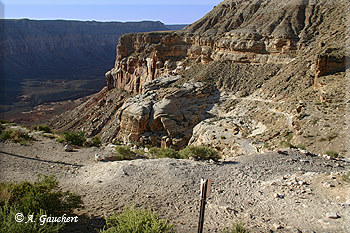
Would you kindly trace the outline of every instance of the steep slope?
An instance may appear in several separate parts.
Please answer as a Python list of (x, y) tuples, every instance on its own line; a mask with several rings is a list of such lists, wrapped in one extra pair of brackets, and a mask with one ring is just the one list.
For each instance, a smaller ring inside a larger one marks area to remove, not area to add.
[(102, 75), (113, 65), (115, 54), (115, 47), (118, 39), (123, 33), (169, 30), (165, 25), (159, 22), (98, 22), (92, 21), (88, 22), (57, 20), (30, 20), (26, 19), (16, 20), (5, 20), (0, 21), (1, 32), (3, 30), (3, 38), (0, 43), (2, 43), (4, 59), (1, 77), (4, 81), (5, 98), (1, 98), (2, 104), (12, 105), (19, 102), (23, 105), (34, 105), (44, 102), (71, 99), (98, 92), (106, 85)]
[[(180, 31), (172, 32), (127, 34), (121, 37), (118, 44), (115, 66), (112, 70), (106, 73), (107, 86), (104, 90), (105, 95), (96, 97), (77, 109), (63, 115), (54, 124), (57, 128), (74, 130), (83, 129), (91, 136), (100, 134), (104, 140), (118, 139), (126, 143), (140, 140), (145, 143), (182, 148), (188, 144), (210, 144), (227, 156), (287, 146), (296, 146), (310, 150), (316, 153), (323, 153), (328, 150), (335, 150), (342, 155), (348, 154), (347, 141), (348, 128), (344, 126), (348, 112), (344, 88), (347, 84), (345, 79), (346, 63), (349, 52), (346, 48), (346, 17), (349, 13), (349, 1), (320, 1), (292, 0), (281, 2), (276, 0), (262, 1), (258, 0), (242, 1), (227, 0), (223, 2), (200, 20)], [(114, 99), (131, 94), (136, 96), (121, 104), (116, 105)], [(116, 89), (121, 90), (126, 94), (116, 94)], [(106, 112), (110, 107), (114, 109), (112, 113)]]

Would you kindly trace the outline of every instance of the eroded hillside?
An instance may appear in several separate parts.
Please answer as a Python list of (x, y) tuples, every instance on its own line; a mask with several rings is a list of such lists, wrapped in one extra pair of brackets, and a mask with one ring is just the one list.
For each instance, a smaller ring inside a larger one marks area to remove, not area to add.
[(61, 115), (51, 122), (55, 127), (62, 130), (84, 130), (89, 136), (100, 135), (104, 141), (118, 140), (125, 143), (139, 141), (149, 144), (180, 149), (189, 144), (208, 144), (221, 151), (224, 156), (268, 150), (278, 147), (300, 147), (316, 153), (324, 153), (331, 150), (343, 155), (348, 155), (349, 131), (347, 120), (348, 113), (347, 98), (346, 63), (349, 53), (347, 49), (346, 16), (350, 14), (348, 1), (320, 1), (292, 0), (281, 2), (276, 0), (264, 1), (240, 1), (226, 0), (201, 19), (181, 31), (128, 34), (121, 37), (117, 49), (117, 55), (114, 68), (106, 73), (107, 87), (77, 108)]

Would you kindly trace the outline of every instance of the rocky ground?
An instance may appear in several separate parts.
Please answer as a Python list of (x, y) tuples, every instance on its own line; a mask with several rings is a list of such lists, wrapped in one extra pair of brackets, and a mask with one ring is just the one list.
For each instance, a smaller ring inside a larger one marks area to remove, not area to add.
[(37, 174), (54, 174), (58, 179), (62, 188), (82, 194), (85, 208), (75, 211), (80, 217), (80, 224), (69, 226), (68, 232), (92, 232), (103, 225), (103, 217), (114, 211), (120, 211), (124, 206), (151, 207), (163, 217), (168, 217), (172, 223), (176, 225), (177, 232), (196, 232), (199, 211), (200, 193), (200, 179), (204, 178), (213, 180), (210, 196), (207, 203), (204, 228), (206, 232), (217, 232), (234, 222), (241, 221), (253, 232), (349, 232), (350, 212), (350, 185), (341, 178), (350, 168), (349, 160), (336, 160), (313, 155), (301, 150), (288, 150), (245, 155), (234, 157), (215, 163), (186, 160), (166, 159), (123, 161), (93, 161), (96, 153), (109, 158), (113, 153), (113, 148), (109, 146), (77, 149), (73, 152), (65, 152), (63, 144), (37, 134), (37, 140), (27, 145), (21, 145), (10, 142), (1, 142), (1, 181), (35, 180)]

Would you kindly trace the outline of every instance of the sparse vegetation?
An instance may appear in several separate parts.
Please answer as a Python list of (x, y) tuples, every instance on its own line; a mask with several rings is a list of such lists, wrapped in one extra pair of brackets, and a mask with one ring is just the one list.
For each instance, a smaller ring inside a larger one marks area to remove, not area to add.
[(64, 142), (65, 141), (77, 146), (83, 146), (85, 144), (86, 140), (85, 136), (85, 132), (81, 131), (79, 132), (64, 132), (63, 134), (64, 138)]
[(0, 123), (3, 124), (9, 124), (13, 123), (13, 122), (6, 120), (0, 120)]
[(137, 154), (135, 152), (131, 151), (130, 147), (126, 146), (116, 146), (115, 151), (116, 149), (116, 156), (115, 156), (117, 160), (130, 160), (135, 159), (137, 158)]
[(340, 156), (339, 155), (338, 152), (337, 152), (333, 150), (329, 150), (324, 153), (326, 154), (332, 158), (336, 158)]
[(39, 131), (43, 131), (45, 133), (52, 133), (52, 131), (49, 126), (45, 125), (40, 125), (36, 126), (32, 129)]
[(174, 226), (168, 223), (168, 220), (164, 220), (160, 219), (158, 215), (153, 211), (149, 209), (137, 209), (133, 207), (125, 208), (121, 214), (114, 213), (110, 215), (110, 216), (106, 218), (106, 226), (104, 230), (98, 232), (105, 233), (120, 233), (124, 232), (133, 233), (167, 233), (174, 232)]
[(343, 182), (344, 181), (350, 183), (350, 172), (349, 170), (346, 174), (342, 175)]
[(58, 136), (57, 140), (60, 144), (61, 143), (65, 142), (65, 138), (62, 136)]
[(98, 147), (100, 146), (102, 142), (100, 137), (96, 135), (96, 137), (95, 135), (92, 139), (87, 142), (87, 145), (91, 147), (96, 146), (94, 147)]
[(217, 151), (211, 147), (205, 146), (189, 146), (184, 149), (180, 151), (177, 151), (171, 148), (165, 148), (153, 147), (149, 148), (147, 152), (142, 148), (137, 149), (133, 150), (128, 146), (122, 146), (120, 145), (115, 147), (116, 153), (117, 154), (113, 157), (117, 160), (130, 160), (142, 158), (148, 158), (152, 159), (165, 158), (185, 159), (194, 158), (198, 160), (208, 160), (212, 159), (212, 160), (216, 161), (221, 158)]
[(28, 133), (20, 130), (8, 129), (9, 130), (1, 131), (0, 136), (0, 140), (3, 141), (9, 140), (14, 142), (22, 144), (26, 144), (29, 142), (34, 140)]
[(187, 146), (187, 147), (179, 152), (180, 156), (183, 158), (187, 159), (191, 157), (192, 157), (199, 160), (208, 160), (213, 159), (211, 160), (218, 161), (220, 158), (220, 156), (216, 150), (210, 147), (206, 146)]
[[(11, 206), (5, 205), (7, 206), (0, 207), (0, 233), (10, 233), (29, 232), (52, 233), (56, 233), (61, 232), (64, 227), (64, 223), (53, 223), (51, 222), (40, 225), (40, 217), (44, 215), (48, 215), (45, 211), (41, 210), (33, 215), (33, 223), (31, 222), (25, 223), (25, 221), (21, 222), (16, 222), (15, 220), (16, 214), (20, 213), (18, 207)], [(32, 214), (31, 212), (27, 214)]]
[(293, 148), (294, 146), (288, 141), (284, 140), (280, 142), (280, 147), (283, 148)]
[[(18, 184), (10, 183), (0, 183), (0, 232), (58, 232), (63, 228), (64, 224), (60, 223), (51, 223), (40, 225), (39, 217), (44, 214), (50, 216), (65, 213), (69, 214), (74, 209), (82, 206), (81, 196), (70, 192), (63, 192), (58, 189), (58, 181), (52, 176), (48, 176), (40, 177), (33, 183), (26, 181), (24, 181)], [(25, 217), (33, 213), (35, 222), (36, 223), (16, 223), (14, 215), (17, 213), (22, 213)]]
[(243, 225), (245, 224), (239, 223), (232, 223), (232, 226), (229, 228), (223, 230), (222, 233), (249, 233), (249, 230)]
[(289, 132), (285, 137), (287, 141), (291, 141), (292, 140), (294, 135), (293, 134), (292, 132)]
[(222, 141), (223, 140), (227, 138), (225, 136), (221, 136)]
[(265, 142), (263, 147), (267, 149), (270, 149), (271, 147), (271, 145), (267, 142)]
[(306, 150), (306, 146), (302, 144), (299, 144), (294, 147), (304, 150)]
[(163, 148), (153, 147), (149, 149), (149, 154), (150, 154), (152, 158), (176, 158), (176, 159), (180, 158), (180, 156), (178, 152), (171, 148)]

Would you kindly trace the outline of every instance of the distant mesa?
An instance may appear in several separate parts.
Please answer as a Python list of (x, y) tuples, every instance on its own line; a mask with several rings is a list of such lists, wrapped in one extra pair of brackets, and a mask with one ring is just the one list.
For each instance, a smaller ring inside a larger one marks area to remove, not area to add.
[(4, 36), (2, 42), (4, 59), (1, 77), (4, 81), (4, 95), (1, 99), (2, 111), (21, 106), (31, 106), (47, 102), (74, 99), (92, 94), (101, 90), (105, 85), (104, 73), (114, 66), (115, 56), (115, 48), (121, 35), (126, 33), (177, 30), (182, 28), (186, 25), (165, 25), (158, 21), (126, 22), (69, 21), (65, 20), (41, 20), (19, 19), (1, 19), (0, 30)]

